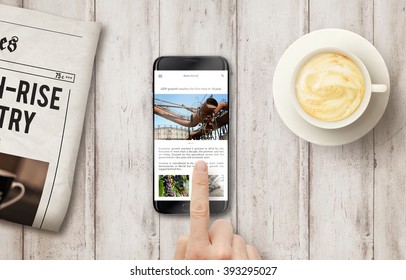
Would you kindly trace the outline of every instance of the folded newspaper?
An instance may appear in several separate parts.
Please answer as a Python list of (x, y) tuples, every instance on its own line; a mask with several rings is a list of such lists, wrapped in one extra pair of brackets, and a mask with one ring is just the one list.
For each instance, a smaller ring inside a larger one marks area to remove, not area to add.
[(75, 167), (81, 136), (94, 59), (100, 31), (100, 24), (92, 22), (82, 22), (15, 7), (0, 5), (0, 218), (13, 222), (53, 231), (58, 231), (64, 219), (70, 200)]

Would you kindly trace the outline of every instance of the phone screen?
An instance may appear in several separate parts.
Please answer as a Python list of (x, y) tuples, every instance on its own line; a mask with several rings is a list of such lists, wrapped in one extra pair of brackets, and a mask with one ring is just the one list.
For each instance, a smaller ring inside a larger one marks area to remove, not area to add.
[(209, 195), (211, 201), (228, 201), (228, 143), (229, 125), (228, 70), (206, 70), (202, 71), (196, 70), (191, 71), (187, 70), (154, 70), (154, 201), (189, 201), (193, 191), (192, 184), (192, 174), (194, 163), (199, 160), (204, 160), (209, 166)]

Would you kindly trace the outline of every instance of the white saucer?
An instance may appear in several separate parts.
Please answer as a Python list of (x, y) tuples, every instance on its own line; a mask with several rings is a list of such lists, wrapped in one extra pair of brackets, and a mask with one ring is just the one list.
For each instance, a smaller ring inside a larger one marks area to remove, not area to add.
[[(387, 67), (382, 57), (378, 51), (369, 41), (357, 34), (346, 30), (338, 29), (322, 29), (305, 35), (294, 42), (284, 53), (279, 61), (274, 74), (273, 85), (273, 96), (276, 108), (282, 120), (289, 129), (298, 136), (306, 140), (315, 144), (330, 146), (343, 145), (354, 141), (366, 135), (378, 122), (384, 113), (388, 103), (390, 90), (390, 81)], [(300, 117), (292, 105), (289, 99), (289, 93), (292, 71), (297, 63), (303, 55), (317, 48), (324, 47), (332, 47), (332, 46), (345, 49), (353, 53), (361, 59), (370, 73), (372, 83), (377, 84), (386, 84), (388, 88), (387, 92), (383, 93), (373, 93), (368, 108), (364, 113), (357, 121), (346, 127), (337, 129), (324, 129), (313, 126)]]

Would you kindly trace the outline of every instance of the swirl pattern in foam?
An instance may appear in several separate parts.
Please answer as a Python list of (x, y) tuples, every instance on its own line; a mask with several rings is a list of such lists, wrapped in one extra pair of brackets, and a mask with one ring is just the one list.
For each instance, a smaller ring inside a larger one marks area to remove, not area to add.
[(332, 122), (341, 120), (347, 118), (355, 112), (361, 103), (364, 96), (364, 83), (363, 76), (358, 66), (349, 58), (338, 53), (330, 52), (316, 55), (311, 58), (303, 65), (298, 74), (296, 80), (296, 96), (300, 105), (307, 114), (319, 120)]

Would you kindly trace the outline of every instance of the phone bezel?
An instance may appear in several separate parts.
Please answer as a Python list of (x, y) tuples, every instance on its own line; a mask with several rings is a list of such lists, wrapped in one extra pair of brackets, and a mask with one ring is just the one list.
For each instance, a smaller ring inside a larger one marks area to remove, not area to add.
[[(168, 71), (173, 70), (227, 70), (227, 89), (228, 101), (229, 99), (229, 66), (227, 60), (220, 56), (163, 56), (156, 59), (153, 65), (153, 79), (152, 92), (153, 94), (152, 101), (154, 105), (154, 100), (155, 93), (154, 91), (155, 79), (154, 70), (164, 70)], [(156, 211), (166, 214), (188, 214), (190, 209), (190, 201), (159, 201), (155, 200), (155, 191), (154, 184), (152, 181), (153, 191), (153, 204)], [(227, 185), (228, 192), (227, 200), (215, 201), (210, 201), (209, 204), (211, 214), (219, 214), (224, 212), (228, 209), (230, 193), (229, 192), (229, 179)], [(228, 138), (228, 162), (230, 158), (230, 142)], [(153, 178), (155, 178), (155, 160), (153, 156)], [(153, 155), (155, 152), (155, 145), (153, 142)], [(153, 117), (153, 129), (154, 127), (154, 114), (152, 111)], [(228, 174), (229, 176), (229, 165), (228, 163)]]

